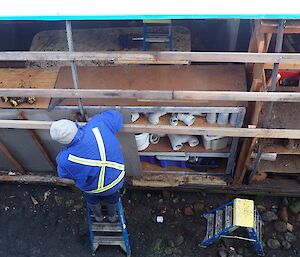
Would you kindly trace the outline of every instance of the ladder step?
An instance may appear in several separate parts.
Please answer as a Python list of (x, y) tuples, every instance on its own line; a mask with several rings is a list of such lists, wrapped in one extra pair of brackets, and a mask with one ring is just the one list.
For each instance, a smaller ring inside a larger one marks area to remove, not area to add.
[(99, 223), (97, 222), (92, 224), (92, 231), (97, 232), (122, 232), (121, 226), (119, 222), (117, 223)]
[(94, 236), (93, 245), (94, 243), (94, 245), (96, 249), (98, 245), (122, 245), (124, 244), (123, 237), (121, 236)]
[(225, 228), (227, 228), (231, 226), (232, 226), (233, 220), (233, 216), (232, 218), (233, 214), (232, 216), (233, 209), (232, 205), (228, 205), (226, 206), (225, 207)]
[(215, 215), (213, 213), (209, 213), (204, 216), (207, 220), (207, 226), (206, 239), (208, 239), (214, 236), (214, 221)]
[(215, 234), (219, 234), (222, 231), (223, 227), (223, 210), (219, 209), (221, 210), (216, 210), (215, 227)]

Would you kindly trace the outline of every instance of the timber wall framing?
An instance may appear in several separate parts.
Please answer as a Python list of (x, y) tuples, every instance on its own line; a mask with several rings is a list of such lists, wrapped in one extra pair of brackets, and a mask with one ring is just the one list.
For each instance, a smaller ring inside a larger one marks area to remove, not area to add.
[[(175, 101), (185, 99), (193, 100), (236, 101), (255, 102), (254, 110), (250, 124), (253, 128), (225, 128), (203, 127), (184, 128), (180, 127), (126, 124), (122, 132), (127, 133), (153, 132), (157, 133), (203, 135), (210, 135), (231, 136), (247, 138), (244, 142), (237, 166), (237, 170), (234, 181), (238, 184), (242, 182), (248, 162), (257, 138), (283, 138), (300, 139), (300, 129), (280, 129), (258, 128), (258, 117), (261, 110), (261, 102), (300, 102), (300, 93), (294, 92), (265, 92), (268, 84), (264, 75), (264, 70), (272, 68), (275, 63), (279, 63), (279, 68), (287, 68), (300, 69), (300, 53), (266, 53), (275, 27), (271, 24), (256, 23), (249, 49), (252, 53), (204, 52), (0, 52), (0, 61), (59, 61), (67, 63), (81, 61), (95, 61), (109, 65), (114, 64), (118, 65), (127, 64), (179, 64), (183, 62), (212, 63), (246, 63), (253, 72), (253, 78), (250, 92), (202, 91), (184, 91), (126, 90), (68, 89), (44, 89), (0, 88), (0, 95), (13, 96), (31, 96), (51, 98), (94, 98), (101, 99), (122, 97), (132, 99), (143, 99), (147, 100), (156, 99)], [(0, 120), (0, 128), (8, 128), (32, 130), (48, 130), (52, 121), (32, 120), (26, 120), (23, 116), (23, 120)], [(296, 30), (290, 23), (285, 29)], [(135, 185), (146, 185), (139, 181), (134, 181)], [(300, 31), (300, 26), (297, 26), (297, 31)], [(48, 163), (52, 162), (50, 157)]]

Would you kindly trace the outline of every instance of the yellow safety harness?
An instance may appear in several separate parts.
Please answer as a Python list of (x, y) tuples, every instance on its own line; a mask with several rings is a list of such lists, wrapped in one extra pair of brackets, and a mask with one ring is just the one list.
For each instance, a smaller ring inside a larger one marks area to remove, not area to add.
[[(91, 191), (87, 191), (87, 193), (100, 193), (108, 190), (112, 188), (116, 185), (124, 178), (125, 174), (125, 169), (124, 165), (116, 162), (107, 161), (106, 156), (103, 139), (99, 130), (96, 126), (92, 131), (96, 139), (101, 159), (102, 160), (96, 160), (78, 157), (71, 154), (69, 154), (68, 159), (69, 161), (80, 164), (90, 166), (96, 167), (100, 167), (100, 171), (97, 189)], [(104, 184), (106, 167), (108, 167), (116, 169), (121, 171), (120, 175), (112, 182), (109, 184), (105, 186)]]

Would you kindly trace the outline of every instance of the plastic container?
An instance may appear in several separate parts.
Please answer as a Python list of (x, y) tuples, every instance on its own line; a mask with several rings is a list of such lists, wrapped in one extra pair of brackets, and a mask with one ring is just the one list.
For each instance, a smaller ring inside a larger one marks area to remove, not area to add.
[(217, 120), (217, 124), (223, 126), (227, 124), (229, 119), (229, 113), (219, 113), (218, 116)]
[(203, 135), (202, 137), (204, 146), (205, 149), (210, 150), (215, 150), (222, 149), (226, 147), (228, 143), (228, 137), (224, 137), (210, 136)]
[(217, 113), (207, 113), (206, 117), (206, 121), (210, 124), (215, 124), (217, 119)]
[(230, 118), (230, 124), (235, 127), (237, 121), (238, 113), (231, 113)]
[(187, 156), (180, 157), (176, 156), (157, 156), (155, 157), (159, 160), (161, 167), (165, 168), (166, 167), (170, 166), (174, 166), (182, 168), (187, 168), (187, 162), (189, 157)]
[(140, 161), (145, 162), (152, 163), (150, 164), (155, 164), (156, 162), (156, 157), (154, 156), (140, 156)]

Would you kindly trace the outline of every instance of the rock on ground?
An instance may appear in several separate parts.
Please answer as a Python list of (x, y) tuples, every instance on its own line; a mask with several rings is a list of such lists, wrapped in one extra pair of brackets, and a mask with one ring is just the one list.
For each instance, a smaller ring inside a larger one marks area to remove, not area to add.
[(277, 220), (278, 220), (278, 218), (276, 214), (272, 211), (268, 211), (264, 213), (263, 212), (262, 217), (263, 221), (267, 222), (271, 222)]
[(268, 247), (272, 249), (279, 249), (281, 245), (279, 241), (275, 239), (269, 239), (267, 242)]
[(282, 221), (277, 221), (274, 223), (274, 227), (277, 232), (284, 233), (287, 231), (287, 226), (286, 222)]

